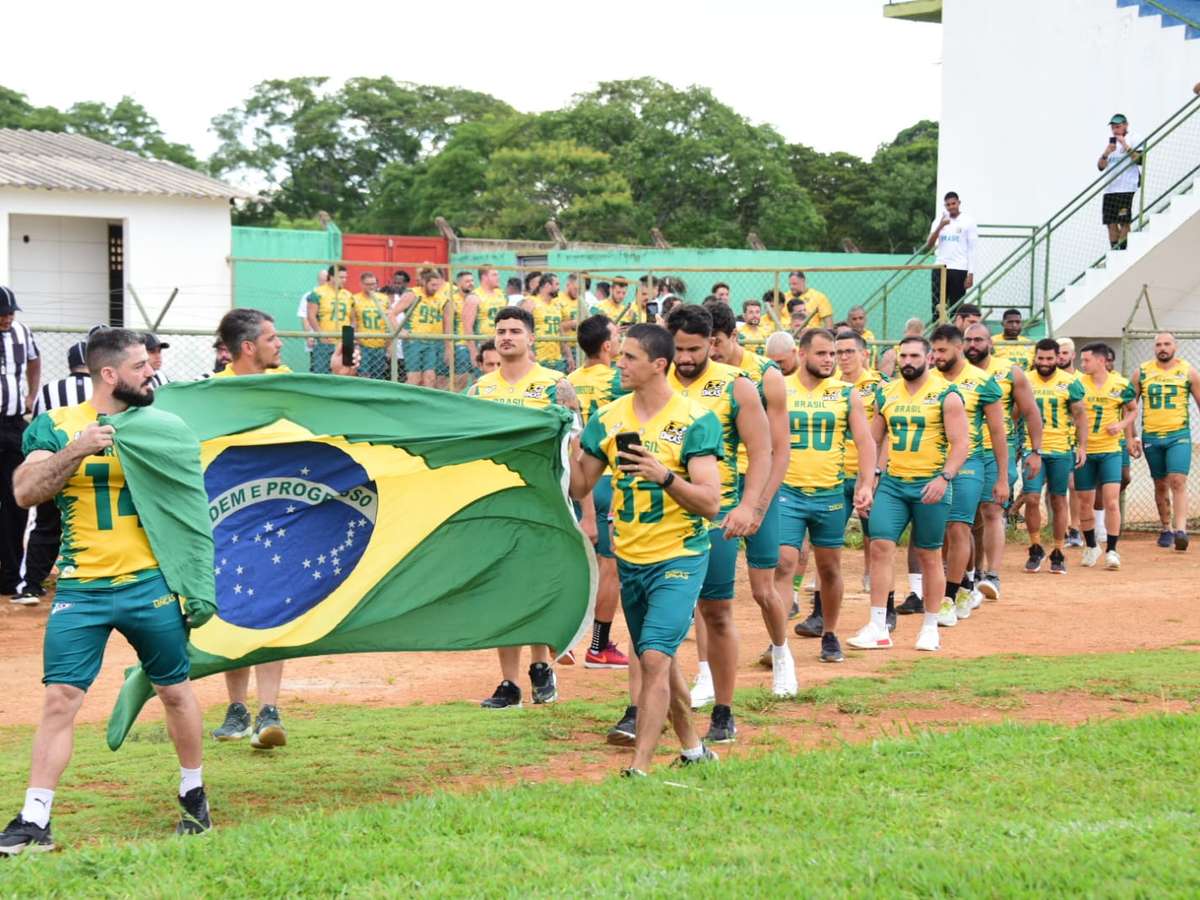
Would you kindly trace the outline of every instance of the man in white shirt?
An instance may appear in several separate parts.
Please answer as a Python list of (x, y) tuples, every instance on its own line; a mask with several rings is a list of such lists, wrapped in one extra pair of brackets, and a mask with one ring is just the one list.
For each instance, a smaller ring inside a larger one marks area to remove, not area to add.
[[(973, 285), (974, 268), (978, 241), (977, 225), (971, 217), (961, 211), (959, 197), (956, 192), (950, 191), (944, 197), (945, 213), (940, 219), (933, 222), (930, 235), (925, 246), (926, 251), (936, 246), (935, 262), (946, 267), (946, 308), (948, 313)], [(933, 321), (939, 320), (941, 292), (941, 276), (939, 270), (933, 270), (931, 294)]]
[(1107, 228), (1110, 246), (1114, 250), (1126, 250), (1132, 215), (1133, 198), (1141, 183), (1140, 161), (1142, 155), (1134, 149), (1135, 141), (1129, 136), (1127, 118), (1122, 114), (1115, 114), (1110, 121), (1111, 136), (1096, 166), (1102, 172), (1113, 170), (1113, 176), (1104, 189), (1102, 197), (1102, 222)]

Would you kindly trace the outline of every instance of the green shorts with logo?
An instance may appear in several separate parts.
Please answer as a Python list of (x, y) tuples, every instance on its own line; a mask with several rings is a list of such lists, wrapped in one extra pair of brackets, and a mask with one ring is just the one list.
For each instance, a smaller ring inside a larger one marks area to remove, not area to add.
[(1161, 480), (1169, 474), (1188, 474), (1190, 470), (1192, 451), (1190, 430), (1186, 428), (1159, 435), (1144, 433), (1143, 438), (1144, 455), (1154, 480)]
[(657, 563), (637, 564), (617, 559), (621, 590), (621, 600), (626, 622), (635, 651), (640, 656), (648, 650), (655, 650), (673, 657), (689, 631), (708, 563), (708, 553), (696, 556), (680, 557)]
[(869, 522), (872, 539), (898, 542), (905, 529), (911, 522), (913, 529), (910, 538), (914, 546), (921, 549), (939, 549), (943, 546), (945, 531), (957, 483), (948, 484), (941, 501), (935, 504), (922, 503), (922, 490), (932, 479), (905, 480), (884, 474), (881, 478), (871, 511)]
[(1120, 484), (1122, 477), (1122, 451), (1114, 451), (1094, 454), (1089, 453), (1083, 466), (1074, 470), (1075, 486), (1076, 491), (1094, 491), (1098, 486), (1106, 484)]
[(844, 545), (848, 510), (842, 487), (809, 491), (784, 484), (780, 489), (780, 544), (800, 549), (807, 535), (813, 547), (839, 548)]
[(171, 685), (185, 681), (189, 675), (188, 634), (178, 596), (171, 592), (161, 574), (154, 570), (140, 574), (140, 580), (115, 586), (81, 586), (60, 584), (45, 628), (43, 656), (43, 684), (68, 684), (86, 692), (99, 672), (110, 633), (116, 628), (133, 646), (150, 681), (157, 685)]
[[(777, 491), (772, 500), (757, 531), (745, 539), (746, 560), (749, 568), (760, 569), (772, 569), (777, 566), (779, 557), (780, 533), (779, 492)], [(744, 474), (739, 479), (739, 496), (744, 496)]]
[(1070, 477), (1074, 468), (1075, 456), (1073, 452), (1046, 454), (1042, 459), (1042, 467), (1036, 476), (1030, 476), (1026, 467), (1023, 476), (1023, 489), (1026, 494), (1040, 495), (1044, 486), (1049, 485), (1049, 493), (1053, 496), (1065, 496), (1069, 493)]
[[(953, 498), (948, 521), (974, 524), (979, 505), (984, 496), (983, 491), (985, 480), (986, 458), (982, 453), (968, 458), (953, 480)], [(993, 469), (996, 461), (992, 456)], [(992, 479), (994, 486), (995, 474)]]

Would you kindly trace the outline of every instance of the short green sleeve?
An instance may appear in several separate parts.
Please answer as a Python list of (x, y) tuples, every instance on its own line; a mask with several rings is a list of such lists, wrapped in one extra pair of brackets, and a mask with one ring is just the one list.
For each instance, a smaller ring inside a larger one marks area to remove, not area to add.
[(981, 387), (979, 392), (980, 402), (985, 405), (1000, 401), (1003, 397), (1003, 393), (994, 375), (988, 378)]
[(961, 398), (961, 393), (958, 389), (957, 385), (948, 383), (946, 388), (938, 397), (939, 402), (944, 402), (947, 397), (951, 395), (957, 395)]
[(614, 400), (627, 394), (629, 392), (621, 385), (620, 372), (621, 371), (614, 369), (610, 386), (610, 397)]
[(1082, 401), (1085, 395), (1084, 387), (1080, 381), (1076, 379), (1071, 382), (1068, 389), (1068, 402), (1071, 403)]
[(601, 447), (606, 435), (605, 429), (599, 415), (592, 415), (584, 429), (581, 436), (581, 447), (584, 452), (602, 461), (607, 465), (609, 461), (608, 456)]
[(24, 432), (22, 442), (22, 453), (26, 456), (36, 450), (44, 450), (55, 453), (65, 448), (68, 442), (67, 434), (56, 428), (48, 413), (42, 413), (33, 420)]
[(551, 404), (558, 404), (557, 394), (558, 392), (558, 387), (557, 382), (548, 386), (547, 391), (547, 395)]
[(876, 409), (882, 410), (885, 400), (885, 394), (883, 388), (883, 382), (877, 382), (874, 386)]
[(315, 291), (307, 293), (306, 300), (309, 304), (319, 305), (320, 300), (319, 297)]
[(1136, 394), (1131, 383), (1127, 383), (1121, 394), (1121, 399), (1123, 403), (1128, 403), (1133, 402), (1136, 398)]
[(722, 428), (716, 416), (710, 411), (706, 411), (703, 415), (694, 421), (688, 428), (685, 435), (680, 460), (686, 465), (691, 458), (702, 456), (713, 456), (719, 459), (724, 458)]

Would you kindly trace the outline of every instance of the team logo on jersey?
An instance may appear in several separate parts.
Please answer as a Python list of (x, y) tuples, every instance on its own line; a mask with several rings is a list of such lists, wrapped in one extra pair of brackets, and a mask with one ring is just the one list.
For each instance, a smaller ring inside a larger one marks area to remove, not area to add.
[(669, 580), (690, 580), (692, 574), (683, 570), (669, 570), (664, 573), (664, 579)]
[(55, 602), (52, 607), (50, 614), (51, 615), (64, 611), (72, 607), (74, 605), (69, 602)]
[(706, 382), (701, 391), (701, 396), (707, 398), (718, 398), (723, 395), (725, 387), (725, 382), (714, 380)]
[(489, 395), (495, 392), (497, 386), (493, 384), (488, 384), (479, 389), (479, 393), (483, 395)]
[(540, 385), (530, 385), (525, 391), (523, 396), (527, 399), (534, 399), (539, 400), (543, 398), (545, 393), (545, 387)]
[(660, 439), (668, 443), (679, 445), (683, 443), (686, 430), (685, 426), (679, 423), (672, 421), (666, 425), (660, 434)]
[(821, 399), (827, 402), (839, 400), (841, 393), (838, 389), (825, 391)]
[(377, 488), (363, 467), (342, 450), (329, 444), (308, 441), (287, 444), (227, 447), (209, 465), (204, 474), (215, 547), (214, 571), (222, 621), (248, 629), (270, 629), (288, 622), (317, 606), (346, 580), (363, 555), (372, 534), (379, 504)]

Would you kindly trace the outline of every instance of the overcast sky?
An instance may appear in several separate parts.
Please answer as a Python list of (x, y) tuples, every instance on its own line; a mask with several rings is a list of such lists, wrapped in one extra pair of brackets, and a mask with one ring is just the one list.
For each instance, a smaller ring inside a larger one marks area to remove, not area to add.
[(527, 112), (553, 109), (600, 82), (649, 75), (679, 86), (702, 84), (751, 121), (771, 123), (788, 139), (825, 151), (844, 150), (869, 158), (877, 145), (918, 120), (940, 118), (941, 26), (884, 19), (881, 0), (768, 0), (665, 2), (617, 0), (589, 4), (530, 0), (524, 2), (336, 3), (209, 0), (201, 5), (125, 1), (117, 4), (61, 2), (7, 5), (4, 14), (5, 47), (0, 54), (0, 84), (27, 94), (34, 104), (64, 107), (79, 99), (113, 103), (128, 93), (158, 119), (169, 139), (190, 144), (204, 157), (216, 147), (208, 127), (212, 117), (241, 102), (260, 79), (326, 74), (338, 82), (352, 76), (390, 76), (395, 80), (460, 86), (490, 93)]

